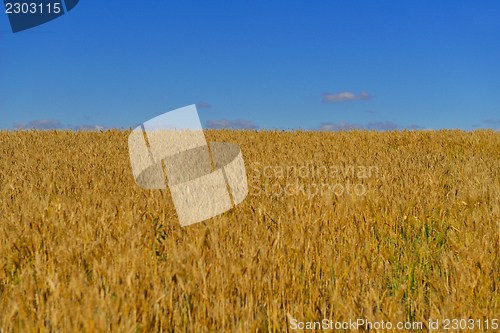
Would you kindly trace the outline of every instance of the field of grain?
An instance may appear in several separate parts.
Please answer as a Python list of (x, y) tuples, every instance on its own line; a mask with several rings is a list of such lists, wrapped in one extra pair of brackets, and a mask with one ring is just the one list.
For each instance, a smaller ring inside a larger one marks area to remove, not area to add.
[[(489, 130), (397, 131), (388, 132), (366, 131), (337, 132), (205, 130), (206, 141), (233, 142), (240, 146), (247, 170), (249, 193), (246, 199), (232, 210), (206, 221), (181, 229), (169, 190), (147, 190), (136, 187), (130, 165), (127, 140), (130, 130), (72, 132), (73, 131), (0, 131), (0, 331), (8, 332), (292, 332), (293, 320), (304, 323), (325, 320), (341, 323), (361, 319), (373, 322), (421, 322), (423, 332), (428, 330), (430, 321), (450, 319), (474, 319), (476, 331), (498, 331), (491, 327), (494, 319), (500, 320), (500, 133)], [(362, 326), (335, 331), (364, 331)], [(332, 331), (316, 327), (313, 331)]]

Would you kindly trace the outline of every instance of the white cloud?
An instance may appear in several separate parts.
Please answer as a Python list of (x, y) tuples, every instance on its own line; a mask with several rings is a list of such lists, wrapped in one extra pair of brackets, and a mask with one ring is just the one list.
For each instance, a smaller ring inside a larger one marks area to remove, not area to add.
[(374, 97), (364, 91), (362, 91), (358, 96), (351, 92), (344, 92), (332, 94), (327, 93), (323, 93), (322, 102), (340, 102), (350, 100), (357, 100), (361, 99), (366, 100)]
[[(371, 122), (367, 125), (367, 129), (384, 130), (382, 131), (389, 130), (394, 130), (399, 128), (401, 127), (389, 121), (384, 122)], [(412, 127), (415, 126), (417, 125), (412, 125)]]
[[(348, 131), (352, 128), (355, 129), (378, 130), (383, 131), (401, 129), (406, 127), (395, 124), (390, 121), (380, 122), (371, 122), (365, 125), (357, 123), (350, 123), (345, 121), (341, 121), (337, 123), (331, 122), (322, 122), (320, 126), (316, 129), (319, 130), (336, 131), (343, 130)], [(414, 128), (419, 129), (424, 129), (424, 127), (414, 124), (409, 127), (412, 129)]]
[(211, 108), (212, 106), (211, 104), (200, 101), (197, 106), (200, 108)]
[(31, 128), (40, 129), (59, 129), (63, 127), (63, 126), (59, 120), (51, 119), (38, 119), (40, 120), (31, 121), (27, 123), (23, 122), (16, 122), (12, 125), (16, 128), (33, 129)]
[(366, 100), (371, 98), (374, 96), (372, 96), (366, 92), (364, 91), (363, 91), (359, 94), (359, 98), (362, 99)]
[(113, 129), (116, 128), (112, 126), (110, 127), (105, 127), (100, 125), (94, 124), (90, 124), (92, 125), (84, 125), (72, 126), (71, 128), (75, 130), (104, 130)]
[(359, 129), (363, 128), (363, 125), (359, 124), (351, 123), (343, 121), (341, 121), (337, 123), (331, 122), (322, 122), (319, 128), (317, 129), (321, 130), (334, 131), (343, 130), (348, 131), (352, 128), (355, 129)]
[(233, 121), (229, 121), (225, 119), (221, 119), (223, 120), (216, 120), (206, 121), (206, 127), (208, 128), (217, 129), (221, 129), (225, 127), (230, 128), (237, 128), (256, 129), (260, 127), (254, 124), (254, 122), (238, 119)]

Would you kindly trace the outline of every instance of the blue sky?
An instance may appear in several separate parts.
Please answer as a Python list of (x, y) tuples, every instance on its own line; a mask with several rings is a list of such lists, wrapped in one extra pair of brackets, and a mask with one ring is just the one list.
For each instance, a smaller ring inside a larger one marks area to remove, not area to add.
[(500, 129), (500, 1), (271, 1), (159, 1), (148, 3), (135, 1), (103, 2), (82, 0), (73, 10), (49, 23), (13, 35), (6, 13), (0, 15), (0, 129), (12, 129), (17, 127), (56, 128), (130, 127), (172, 110), (196, 103), (203, 127), (219, 127), (332, 129), (355, 127), (382, 130), (400, 128), (458, 128), (469, 130), (480, 128)]

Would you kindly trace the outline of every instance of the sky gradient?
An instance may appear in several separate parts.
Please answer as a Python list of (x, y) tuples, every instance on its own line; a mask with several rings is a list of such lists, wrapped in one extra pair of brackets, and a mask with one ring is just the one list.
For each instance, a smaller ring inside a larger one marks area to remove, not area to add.
[(388, 1), (169, 1), (146, 4), (137, 1), (103, 2), (82, 0), (72, 11), (50, 22), (26, 31), (12, 34), (7, 14), (0, 14), (0, 128), (88, 128), (103, 127), (128, 128), (175, 109), (196, 103), (203, 128), (232, 127), (262, 129), (348, 129), (352, 127), (382, 130), (421, 128), (500, 129), (500, 1), (420, 1), (416, 2)]

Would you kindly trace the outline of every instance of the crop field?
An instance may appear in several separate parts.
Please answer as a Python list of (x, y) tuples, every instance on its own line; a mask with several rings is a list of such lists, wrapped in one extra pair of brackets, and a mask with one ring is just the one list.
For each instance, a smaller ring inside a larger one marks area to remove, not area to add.
[[(439, 321), (440, 332), (448, 319), (450, 332), (495, 331), (494, 320), (500, 325), (500, 133), (491, 130), (391, 131), (350, 131), (332, 132), (261, 130), (205, 130), (206, 142), (233, 142), (240, 146), (246, 167), (249, 193), (243, 202), (220, 216), (181, 228), (169, 190), (146, 190), (135, 185), (128, 150), (129, 130), (89, 131), (4, 131), (0, 131), (0, 332), (295, 332), (429, 331), (433, 322)], [(390, 322), (393, 329), (370, 327), (365, 323)], [(365, 320), (361, 326), (342, 327), (342, 323)], [(422, 324), (396, 330), (397, 323)], [(317, 323), (332, 322), (331, 328), (320, 327)]]

